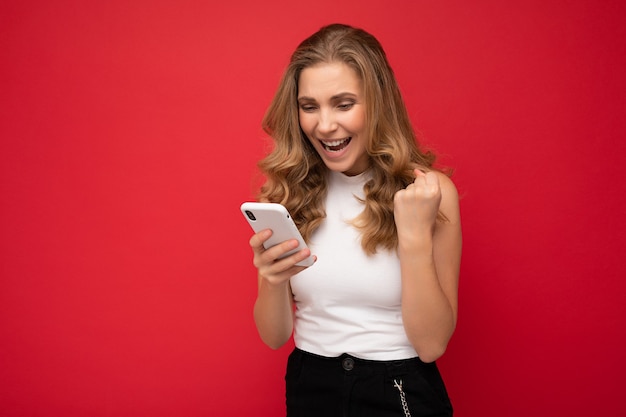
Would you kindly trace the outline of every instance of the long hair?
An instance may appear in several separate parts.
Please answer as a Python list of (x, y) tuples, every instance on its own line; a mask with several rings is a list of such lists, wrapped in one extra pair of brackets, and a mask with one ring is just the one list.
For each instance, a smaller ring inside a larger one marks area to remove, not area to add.
[(398, 243), (393, 211), (394, 193), (414, 181), (414, 169), (430, 170), (435, 160), (433, 153), (419, 150), (413, 129), (395, 77), (381, 45), (376, 38), (363, 30), (340, 24), (334, 24), (324, 27), (301, 43), (294, 52), (262, 123), (263, 130), (274, 140), (273, 150), (257, 164), (267, 179), (258, 196), (261, 200), (280, 203), (286, 206), (307, 242), (326, 216), (324, 203), (327, 192), (327, 168), (300, 128), (298, 114), (298, 80), (303, 69), (321, 63), (342, 62), (351, 67), (362, 80), (366, 107), (366, 121), (370, 135), (366, 142), (366, 151), (369, 157), (372, 177), (364, 186), (364, 211), (352, 222), (361, 232), (361, 244), (366, 254), (374, 254), (379, 246), (393, 251)]

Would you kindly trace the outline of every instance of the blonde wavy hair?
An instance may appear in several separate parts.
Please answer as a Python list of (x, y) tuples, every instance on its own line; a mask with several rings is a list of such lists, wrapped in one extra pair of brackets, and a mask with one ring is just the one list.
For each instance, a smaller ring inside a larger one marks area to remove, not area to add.
[(280, 203), (287, 207), (304, 238), (307, 242), (326, 216), (324, 203), (327, 192), (327, 168), (300, 128), (297, 101), (299, 76), (303, 69), (321, 63), (342, 62), (351, 67), (363, 81), (366, 115), (370, 135), (366, 144), (372, 178), (364, 186), (364, 210), (352, 223), (362, 233), (361, 245), (368, 255), (374, 254), (380, 246), (390, 250), (396, 249), (398, 241), (393, 209), (394, 193), (414, 181), (414, 169), (431, 170), (435, 159), (434, 153), (420, 150), (395, 77), (381, 45), (375, 37), (361, 29), (341, 24), (333, 24), (324, 27), (301, 43), (292, 55), (275, 95), (262, 121), (263, 130), (274, 140), (273, 150), (257, 164), (265, 177), (265, 184), (260, 188), (259, 200)]

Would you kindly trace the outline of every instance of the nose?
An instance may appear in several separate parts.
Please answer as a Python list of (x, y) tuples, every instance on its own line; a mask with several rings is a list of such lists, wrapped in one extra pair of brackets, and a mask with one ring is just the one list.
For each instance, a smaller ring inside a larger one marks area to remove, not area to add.
[(323, 136), (329, 133), (334, 132), (337, 128), (337, 122), (333, 113), (332, 110), (322, 110), (319, 114), (318, 126), (317, 126), (319, 133)]

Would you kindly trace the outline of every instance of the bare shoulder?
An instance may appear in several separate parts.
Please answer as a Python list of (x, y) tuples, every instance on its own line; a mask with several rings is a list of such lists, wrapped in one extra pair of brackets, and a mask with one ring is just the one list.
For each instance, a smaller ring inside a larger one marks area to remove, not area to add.
[(441, 200), (440, 207), (441, 212), (447, 217), (450, 222), (454, 222), (458, 221), (460, 216), (459, 211), (459, 200), (457, 188), (451, 178), (443, 173), (438, 171), (436, 171), (439, 181), (442, 198)]

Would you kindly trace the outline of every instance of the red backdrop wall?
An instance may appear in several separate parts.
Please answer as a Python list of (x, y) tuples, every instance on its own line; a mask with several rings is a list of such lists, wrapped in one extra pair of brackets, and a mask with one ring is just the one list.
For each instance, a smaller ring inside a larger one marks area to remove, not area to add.
[(0, 107), (0, 408), (3, 416), (283, 416), (283, 374), (289, 346), (273, 352), (258, 340), (251, 316), (257, 283), (247, 243), (250, 233), (237, 208), (254, 195), (255, 164), (267, 148), (259, 123), (294, 46), (324, 24), (339, 21), (366, 28), (381, 40), (396, 71), (411, 114), (426, 144), (440, 153), (442, 163), (456, 168), (455, 180), (463, 197), (464, 244), (458, 329), (440, 365), (459, 417), (618, 415), (624, 387), (625, 246), (624, 191), (626, 80), (626, 3), (619, 1), (436, 1), (320, 0), (314, 3), (286, 1), (40, 1), (4, 1), (0, 7)]

